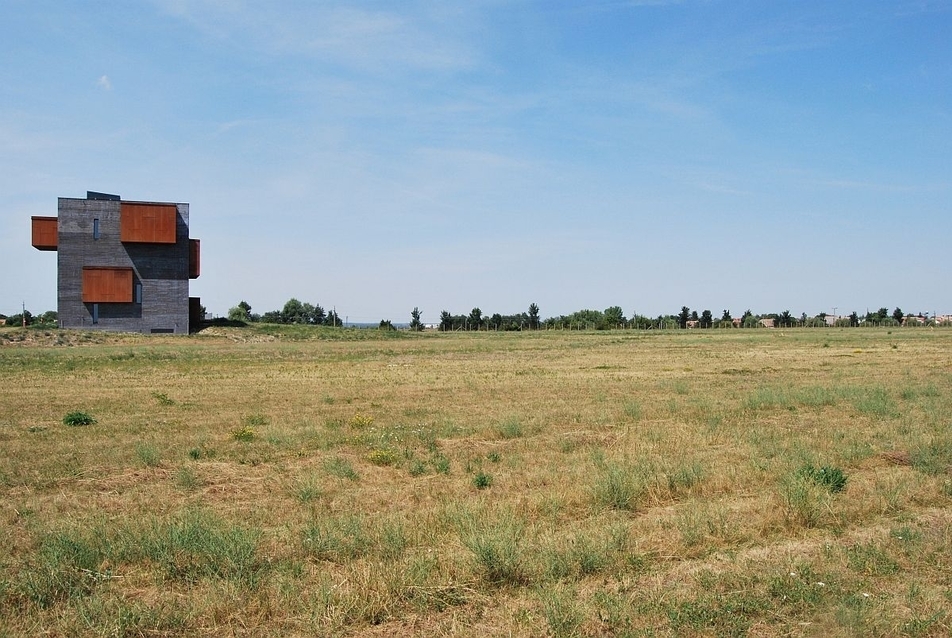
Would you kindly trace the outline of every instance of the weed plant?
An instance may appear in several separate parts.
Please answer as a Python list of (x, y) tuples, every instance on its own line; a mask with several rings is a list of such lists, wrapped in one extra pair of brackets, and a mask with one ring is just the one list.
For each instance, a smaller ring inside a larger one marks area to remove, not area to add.
[(830, 466), (816, 467), (812, 465), (805, 465), (797, 471), (799, 475), (815, 484), (823, 487), (832, 493), (839, 493), (846, 489), (847, 477), (843, 471), (839, 468)]
[(74, 411), (66, 414), (63, 418), (63, 422), (65, 425), (74, 427), (79, 426), (83, 426), (96, 424), (97, 422), (95, 418), (86, 412), (80, 411)]
[(347, 459), (340, 457), (334, 457), (324, 461), (324, 468), (327, 473), (338, 478), (346, 479), (352, 481), (358, 481), (359, 475), (351, 463)]

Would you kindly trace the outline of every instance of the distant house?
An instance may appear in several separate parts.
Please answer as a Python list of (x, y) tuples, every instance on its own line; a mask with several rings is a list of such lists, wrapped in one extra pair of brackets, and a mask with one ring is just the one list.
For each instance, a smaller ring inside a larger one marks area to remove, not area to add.
[(769, 328), (775, 328), (775, 319), (771, 318), (762, 318), (759, 322), (762, 327)]
[(88, 192), (86, 199), (62, 198), (58, 199), (58, 217), (32, 217), (32, 245), (39, 250), (57, 252), (57, 307), (59, 327), (151, 333), (184, 333), (197, 329), (201, 316), (200, 299), (189, 297), (189, 280), (199, 277), (199, 241), (189, 238), (189, 203), (122, 201), (118, 195)]
[(7, 316), (0, 314), (0, 326), (5, 325), (6, 325), (7, 320)]
[(738, 317), (732, 319), (733, 326), (736, 328), (739, 328), (743, 326), (743, 321), (744, 321), (742, 317)]
[(690, 329), (697, 328), (699, 324), (699, 320), (689, 320), (687, 321), (686, 322), (686, 327)]

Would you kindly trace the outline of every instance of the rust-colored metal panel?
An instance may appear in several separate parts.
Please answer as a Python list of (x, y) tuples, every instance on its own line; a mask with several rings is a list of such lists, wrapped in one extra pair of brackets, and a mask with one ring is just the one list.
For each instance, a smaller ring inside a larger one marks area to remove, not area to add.
[(40, 250), (49, 251), (56, 251), (58, 247), (58, 221), (57, 217), (50, 217), (32, 216), (32, 246)]
[(157, 243), (172, 244), (176, 243), (177, 214), (176, 206), (171, 204), (158, 204), (122, 202), (120, 212), (120, 241), (126, 243)]
[(189, 278), (194, 279), (198, 278), (200, 275), (200, 240), (196, 239), (189, 239)]
[(87, 303), (131, 303), (133, 299), (133, 272), (131, 268), (119, 267), (84, 267), (82, 279), (82, 302)]

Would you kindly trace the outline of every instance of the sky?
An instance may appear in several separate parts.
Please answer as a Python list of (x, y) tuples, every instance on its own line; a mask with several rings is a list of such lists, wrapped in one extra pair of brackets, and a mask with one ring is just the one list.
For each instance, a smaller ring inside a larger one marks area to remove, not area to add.
[(676, 314), (683, 305), (699, 311), (825, 313), (901, 308), (906, 312), (952, 313), (952, 0), (593, 0), (574, 2), (519, 0), (359, 2), (204, 0), (0, 0), (0, 314), (56, 309), (56, 257), (31, 248), (30, 216), (56, 216), (57, 197), (84, 197), (87, 190), (119, 194), (123, 199), (190, 203), (190, 236), (202, 240), (202, 273), (190, 290), (216, 316), (245, 299), (256, 313), (279, 309), (292, 297), (336, 311), (351, 322), (406, 321), (417, 306), (424, 322), (437, 322), (441, 311), (515, 314), (536, 302), (543, 317), (620, 305), (627, 315)]

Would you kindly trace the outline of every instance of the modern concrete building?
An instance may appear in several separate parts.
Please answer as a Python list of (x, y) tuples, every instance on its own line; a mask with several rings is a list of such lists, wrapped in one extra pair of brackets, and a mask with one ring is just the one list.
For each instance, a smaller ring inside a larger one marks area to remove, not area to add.
[(88, 192), (86, 199), (62, 198), (58, 199), (58, 217), (32, 217), (32, 244), (36, 249), (58, 252), (58, 319), (60, 327), (151, 333), (184, 333), (197, 329), (202, 317), (200, 299), (189, 297), (189, 280), (200, 275), (200, 246), (198, 240), (189, 239), (189, 204), (123, 201), (116, 195)]

